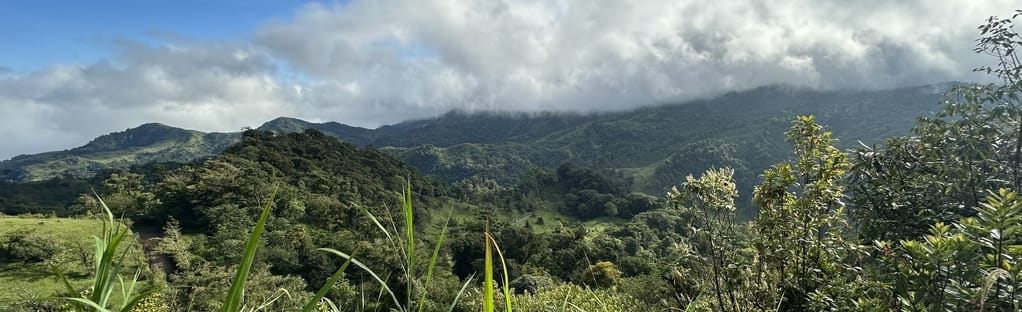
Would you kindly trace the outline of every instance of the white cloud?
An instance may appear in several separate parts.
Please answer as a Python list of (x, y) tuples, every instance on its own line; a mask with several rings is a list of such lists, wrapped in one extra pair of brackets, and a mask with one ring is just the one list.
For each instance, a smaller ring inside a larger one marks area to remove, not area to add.
[(253, 125), (254, 120), (265, 120), (291, 112), (295, 93), (273, 78), (274, 69), (266, 57), (252, 54), (243, 47), (210, 45), (169, 46), (156, 48), (134, 43), (120, 43), (120, 57), (117, 61), (83, 65), (54, 65), (40, 71), (0, 78), (0, 138), (5, 144), (0, 149), (0, 158), (7, 158), (16, 154), (68, 148), (80, 145), (99, 135), (136, 126), (145, 122), (160, 122), (182, 127), (209, 130), (237, 130), (242, 126)]
[(535, 111), (542, 110), (608, 110), (703, 97), (730, 90), (782, 83), (825, 88), (882, 88), (956, 80), (979, 80), (970, 69), (990, 60), (971, 52), (978, 26), (987, 16), (1011, 13), (1017, 3), (1001, 0), (889, 1), (787, 0), (694, 1), (472, 0), (354, 0), (345, 4), (311, 4), (298, 9), (293, 16), (255, 29), (253, 37), (239, 42), (188, 42), (173, 36), (161, 36), (168, 43), (157, 46), (128, 41), (114, 43), (115, 58), (93, 64), (58, 64), (33, 72), (0, 74), (0, 160), (17, 154), (74, 147), (97, 135), (153, 121), (202, 130), (233, 130), (283, 115), (368, 126), (436, 115), (451, 109)]
[[(622, 109), (659, 102), (684, 100), (731, 90), (781, 83), (827, 88), (879, 88), (921, 84), (960, 79), (978, 79), (969, 70), (985, 60), (971, 52), (976, 26), (990, 15), (1012, 12), (1010, 1), (824, 1), (806, 0), (776, 1), (437, 1), (356, 1), (343, 5), (307, 5), (291, 20), (266, 26), (258, 31), (255, 42), (280, 59), (318, 81), (331, 81), (360, 86), (358, 94), (321, 90), (334, 93), (331, 104), (352, 116), (385, 105), (433, 113), (453, 108), (517, 110), (583, 110)], [(399, 113), (374, 123), (398, 121), (411, 115)], [(428, 51), (414, 57), (405, 55), (408, 51)]]

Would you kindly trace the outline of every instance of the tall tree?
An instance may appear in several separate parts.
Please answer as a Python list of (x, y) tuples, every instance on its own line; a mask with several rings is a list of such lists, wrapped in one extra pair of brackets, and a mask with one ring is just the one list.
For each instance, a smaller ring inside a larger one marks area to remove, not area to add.
[(1022, 38), (1014, 29), (1014, 20), (1022, 14), (1020, 9), (1009, 19), (992, 17), (979, 27), (980, 33), (975, 52), (990, 55), (996, 60), (995, 65), (979, 67), (975, 71), (989, 73), (1000, 82), (983, 85), (962, 85), (951, 88), (945, 95), (945, 108), (931, 117), (919, 119), (910, 136), (890, 139), (880, 146), (864, 147), (854, 152), (851, 179), (852, 187), (851, 214), (864, 240), (917, 238), (927, 233), (932, 220), (950, 223), (964, 216), (973, 216), (989, 191), (1004, 188), (1018, 190), (1022, 184), (1022, 81), (1022, 63), (1017, 52), (1022, 46)]
[(780, 302), (782, 310), (801, 310), (807, 308), (810, 295), (822, 287), (838, 279), (843, 272), (839, 264), (847, 255), (849, 249), (842, 232), (844, 224), (841, 181), (849, 166), (846, 155), (834, 147), (835, 140), (829, 131), (825, 131), (812, 116), (799, 116), (786, 134), (794, 149), (794, 159), (765, 170), (763, 182), (755, 188), (754, 201), (760, 208), (760, 213), (754, 226), (754, 246), (758, 253), (757, 280), (767, 294), (768, 302)]

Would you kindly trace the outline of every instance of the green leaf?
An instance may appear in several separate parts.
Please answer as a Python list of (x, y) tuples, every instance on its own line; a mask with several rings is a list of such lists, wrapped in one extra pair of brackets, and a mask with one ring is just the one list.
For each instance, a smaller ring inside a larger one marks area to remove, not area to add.
[(332, 253), (341, 257), (347, 259), (351, 260), (351, 262), (368, 273), (372, 277), (381, 285), (381, 290), (387, 293), (392, 299), (397, 308), (401, 308), (400, 302), (395, 295), (383, 280), (373, 271), (364, 264), (353, 257), (349, 255), (331, 248), (320, 248), (316, 250)]
[(344, 272), (351, 262), (353, 258), (349, 257), (335, 272), (321, 288), (315, 294), (304, 306), (302, 310), (304, 312), (309, 312), (313, 310), (316, 306), (316, 305), (336, 283), (342, 276)]
[(101, 305), (91, 300), (80, 298), (64, 298), (64, 299), (77, 302), (93, 308), (95, 311), (100, 312), (112, 312)]
[(493, 276), (491, 244), (491, 237), (489, 234), (489, 225), (486, 223), (485, 229), (484, 270), (484, 277), (483, 312), (494, 312), (495, 309), (494, 304), (494, 295), (493, 286), (494, 288)]
[(444, 225), (442, 228), (440, 235), (435, 245), (427, 270), (425, 281), (424, 290), (420, 296), (418, 304), (418, 311), (422, 311), (424, 307), (424, 304), (428, 288), (431, 283), (432, 279), (432, 275), (437, 261), (440, 249), (444, 240), (447, 228), (453, 212), (449, 213)]
[(264, 230), (265, 224), (269, 214), (273, 206), (274, 199), (279, 188), (275, 186), (270, 195), (257, 223), (250, 236), (242, 259), (235, 277), (224, 304), (222, 311), (227, 312), (237, 312), (241, 310), (244, 298), (244, 293), (245, 285), (255, 257), (255, 253), (259, 245), (259, 241)]
[(407, 305), (409, 309), (411, 308), (413, 293), (414, 267), (415, 249), (412, 200), (411, 185), (410, 180), (406, 180), (406, 186), (403, 192), (402, 208), (404, 213), (407, 250), (407, 265), (406, 270)]
[(453, 300), (450, 307), (449, 312), (453, 312), (455, 309), (461, 297), (467, 288), (470, 283), (473, 279), (475, 275), (473, 272), (465, 282), (460, 289)]

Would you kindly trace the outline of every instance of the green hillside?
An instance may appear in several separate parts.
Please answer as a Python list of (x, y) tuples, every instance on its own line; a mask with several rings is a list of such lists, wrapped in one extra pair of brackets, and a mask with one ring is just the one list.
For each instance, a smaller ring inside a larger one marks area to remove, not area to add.
[[(940, 108), (940, 95), (947, 86), (921, 87), (869, 92), (830, 92), (780, 87), (765, 87), (743, 92), (731, 93), (717, 98), (676, 105), (650, 107), (628, 112), (588, 116), (585, 121), (541, 134), (533, 133), (506, 136), (502, 139), (446, 145), (430, 145), (390, 148), (390, 152), (423, 171), (455, 182), (470, 177), (481, 177), (504, 183), (514, 182), (533, 167), (555, 167), (566, 161), (594, 168), (627, 184), (632, 190), (660, 195), (679, 182), (682, 177), (714, 167), (730, 167), (736, 170), (735, 176), (742, 194), (751, 194), (751, 187), (763, 169), (790, 155), (783, 135), (796, 115), (812, 114), (833, 130), (841, 148), (855, 148), (859, 142), (875, 143), (886, 137), (906, 134), (916, 118), (926, 116)], [(444, 123), (448, 119), (438, 118), (431, 124)], [(739, 201), (742, 206), (749, 206), (746, 198)], [(463, 132), (474, 133), (472, 128), (463, 128)]]
[(237, 141), (238, 133), (205, 133), (177, 128), (155, 123), (148, 123), (135, 128), (98, 137), (84, 146), (68, 150), (29, 155), (22, 155), (0, 162), (0, 181), (18, 182), (39, 181), (55, 178), (89, 178), (101, 171), (113, 169), (124, 169), (143, 164), (159, 162), (187, 162), (215, 155)]

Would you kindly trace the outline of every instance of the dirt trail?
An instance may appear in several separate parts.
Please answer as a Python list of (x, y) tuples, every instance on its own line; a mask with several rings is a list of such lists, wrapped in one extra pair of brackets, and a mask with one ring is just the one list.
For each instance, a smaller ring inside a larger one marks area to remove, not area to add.
[(162, 229), (150, 227), (137, 227), (133, 229), (141, 242), (145, 256), (151, 270), (161, 270), (165, 276), (174, 272), (175, 268), (172, 259), (167, 255), (157, 251), (161, 236)]

